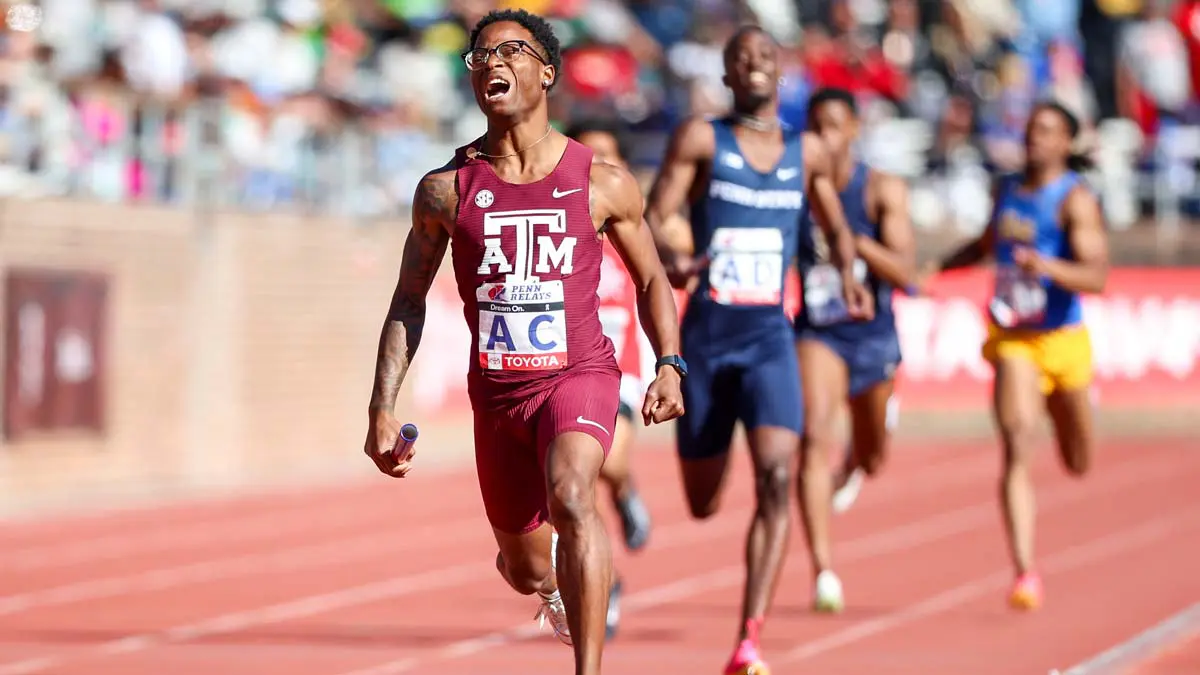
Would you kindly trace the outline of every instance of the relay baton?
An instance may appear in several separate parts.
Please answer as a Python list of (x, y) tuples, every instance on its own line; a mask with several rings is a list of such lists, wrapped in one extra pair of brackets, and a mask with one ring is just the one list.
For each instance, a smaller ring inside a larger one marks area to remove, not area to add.
[(419, 433), (417, 426), (411, 423), (406, 423), (401, 427), (399, 436), (392, 450), (393, 457), (399, 458), (404, 455), (411, 445), (417, 440)]

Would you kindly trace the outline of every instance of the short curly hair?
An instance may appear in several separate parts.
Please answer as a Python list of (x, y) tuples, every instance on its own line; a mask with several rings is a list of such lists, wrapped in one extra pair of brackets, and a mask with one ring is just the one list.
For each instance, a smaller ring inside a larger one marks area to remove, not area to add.
[(633, 147), (630, 138), (623, 126), (615, 121), (598, 117), (575, 120), (567, 129), (564, 135), (578, 141), (580, 137), (589, 133), (598, 133), (610, 135), (617, 145), (617, 150), (623, 160), (628, 162), (633, 153)]
[(747, 24), (738, 28), (732, 36), (726, 41), (723, 51), (723, 58), (727, 63), (734, 55), (738, 47), (743, 39), (753, 34), (761, 34), (778, 46), (778, 42), (771, 33), (762, 26), (757, 24)]
[(475, 26), (470, 34), (469, 45), (473, 49), (476, 45), (479, 36), (483, 29), (496, 23), (511, 22), (519, 25), (531, 34), (535, 42), (544, 49), (547, 63), (555, 67), (556, 71), (561, 70), (562, 62), (561, 45), (550, 24), (546, 19), (522, 9), (493, 10), (483, 17)]
[(847, 106), (853, 117), (858, 117), (858, 109), (855, 97), (850, 91), (840, 88), (830, 87), (820, 89), (811, 96), (808, 102), (807, 116), (811, 127), (817, 110), (824, 104), (838, 102)]

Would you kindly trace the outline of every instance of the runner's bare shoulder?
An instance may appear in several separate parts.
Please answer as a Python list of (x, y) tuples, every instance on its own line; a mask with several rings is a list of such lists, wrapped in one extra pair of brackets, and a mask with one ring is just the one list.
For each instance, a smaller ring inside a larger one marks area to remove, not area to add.
[(453, 232), (458, 210), (458, 199), (455, 162), (451, 160), (444, 165), (425, 174), (418, 183), (413, 200), (413, 223), (428, 226), (438, 226), (449, 232)]
[(643, 204), (641, 187), (631, 172), (622, 167), (594, 158), (590, 167), (589, 184), (589, 208), (598, 230), (603, 232), (607, 223), (614, 219), (632, 217), (634, 213), (640, 218)]
[(704, 116), (695, 115), (687, 118), (677, 127), (672, 135), (667, 152), (675, 161), (696, 162), (710, 160), (715, 156), (716, 148), (716, 136), (713, 126), (713, 118)]

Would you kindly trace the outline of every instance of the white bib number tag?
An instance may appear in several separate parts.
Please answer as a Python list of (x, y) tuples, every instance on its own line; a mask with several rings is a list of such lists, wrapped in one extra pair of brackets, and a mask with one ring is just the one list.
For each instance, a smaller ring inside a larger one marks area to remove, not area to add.
[(478, 345), (480, 367), (489, 370), (527, 371), (544, 370), (558, 370), (567, 366), (567, 344), (563, 281), (507, 283), (486, 283), (477, 288), (477, 302), (479, 314)]
[(709, 275), (710, 296), (715, 302), (725, 305), (771, 305), (782, 303), (783, 281), (783, 236), (776, 228), (720, 228), (714, 232), (709, 251)]
[[(810, 323), (815, 326), (826, 326), (844, 322), (851, 319), (845, 300), (841, 273), (833, 265), (821, 263), (809, 269), (803, 280), (804, 302), (803, 308), (809, 318)], [(862, 283), (865, 279), (867, 270), (865, 262), (857, 258), (852, 265), (855, 278)]]
[(1047, 303), (1047, 296), (1045, 288), (1037, 276), (1029, 274), (1018, 268), (1009, 266), (998, 266), (996, 273), (994, 296), (989, 304), (989, 310), (993, 318), (999, 326), (1007, 328), (1023, 325), (1040, 323), (1044, 317)]

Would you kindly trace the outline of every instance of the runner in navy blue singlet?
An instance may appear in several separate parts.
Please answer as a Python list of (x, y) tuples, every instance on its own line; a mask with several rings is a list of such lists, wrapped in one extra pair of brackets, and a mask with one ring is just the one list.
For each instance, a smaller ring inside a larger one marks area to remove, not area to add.
[[(778, 79), (777, 44), (760, 28), (740, 30), (725, 47), (726, 83), (733, 91), (734, 114), (722, 120), (691, 119), (676, 130), (649, 199), (647, 218), (675, 287), (692, 289), (681, 329), (682, 350), (690, 369), (682, 388), (687, 413), (676, 425), (685, 492), (693, 516), (704, 519), (716, 512), (735, 426), (740, 419), (746, 430), (755, 471), (757, 509), (746, 542), (747, 573), (738, 641), (725, 673), (742, 674), (765, 670), (757, 638), (784, 560), (790, 525), (790, 483), (802, 426), (802, 404), (790, 323), (783, 309), (785, 275), (792, 264), (799, 228), (810, 225), (808, 200), (844, 263), (836, 275), (845, 282), (843, 292), (854, 313), (866, 305), (865, 289), (852, 278), (853, 242), (830, 178), (830, 163), (822, 142), (814, 135), (782, 127), (778, 119)], [(688, 202), (695, 255), (671, 246), (663, 225)]]
[(850, 457), (840, 478), (853, 490), (860, 470), (872, 476), (883, 460), (889, 434), (889, 403), (893, 390), (893, 378), (901, 358), (892, 305), (893, 286), (908, 287), (915, 281), (913, 234), (908, 214), (908, 190), (902, 179), (872, 170), (853, 156), (852, 145), (859, 132), (854, 97), (847, 91), (828, 89), (817, 92), (809, 101), (809, 128), (821, 136), (833, 157), (834, 178), (856, 245), (855, 275), (873, 293), (873, 319), (855, 322), (848, 314), (841, 299), (838, 272), (830, 265), (828, 247), (820, 232), (807, 227), (801, 231), (798, 262), (803, 292), (802, 308), (795, 320), (796, 347), (804, 389), (805, 417), (799, 497), (815, 578), (814, 607), (820, 611), (840, 611), (844, 603), (840, 580), (831, 569), (829, 524), (834, 484), (834, 456), (838, 451), (836, 416), (843, 403), (848, 401), (852, 428)]

